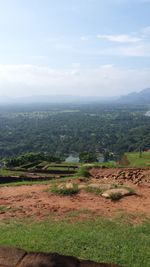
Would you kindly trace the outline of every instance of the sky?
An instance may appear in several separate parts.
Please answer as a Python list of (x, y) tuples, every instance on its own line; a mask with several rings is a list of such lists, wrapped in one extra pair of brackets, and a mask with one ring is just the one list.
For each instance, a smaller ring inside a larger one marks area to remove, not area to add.
[(150, 0), (41, 0), (0, 0), (0, 96), (21, 97), (35, 95), (68, 95), (91, 96), (98, 96), (109, 97), (113, 96), (124, 95), (134, 91), (139, 91), (150, 86)]

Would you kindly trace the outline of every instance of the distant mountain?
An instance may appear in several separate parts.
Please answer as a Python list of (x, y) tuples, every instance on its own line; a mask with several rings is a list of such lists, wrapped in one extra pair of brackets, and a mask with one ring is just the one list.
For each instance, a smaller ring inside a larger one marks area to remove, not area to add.
[(7, 104), (14, 102), (13, 101), (13, 99), (5, 95), (0, 95), (0, 103)]
[(131, 103), (135, 104), (133, 103), (138, 104), (150, 104), (150, 88), (147, 88), (143, 90), (137, 93), (138, 92), (134, 92), (129, 94), (125, 96), (120, 97), (118, 101), (120, 103)]
[(51, 103), (57, 104), (74, 103), (78, 103), (82, 104), (83, 103), (106, 102), (112, 102), (118, 98), (113, 97), (109, 97), (91, 96), (81, 96), (63, 95), (32, 95), (34, 96), (24, 97), (13, 98), (5, 97), (1, 97), (0, 95), (0, 104), (10, 104), (8, 103), (15, 104), (36, 104), (40, 103), (45, 104), (43, 103), (49, 104), (53, 104)]

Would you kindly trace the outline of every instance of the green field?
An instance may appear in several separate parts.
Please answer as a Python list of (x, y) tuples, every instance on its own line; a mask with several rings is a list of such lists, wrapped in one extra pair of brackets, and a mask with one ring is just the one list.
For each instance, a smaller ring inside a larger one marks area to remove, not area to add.
[(23, 171), (15, 171), (14, 169), (14, 171), (6, 169), (0, 169), (0, 176), (7, 176), (5, 177), (10, 176), (18, 176), (23, 175), (26, 173)]
[(142, 225), (136, 226), (128, 225), (119, 221), (115, 221), (100, 219), (96, 219), (96, 220), (72, 223), (68, 221), (58, 222), (51, 220), (39, 223), (23, 222), (13, 222), (15, 221), (0, 224), (0, 244), (3, 245), (15, 246), (34, 251), (53, 251), (67, 255), (73, 255), (82, 258), (94, 260), (100, 262), (114, 262), (126, 267), (150, 267), (150, 224), (146, 223)]
[(141, 156), (139, 152), (133, 152), (131, 153), (126, 153), (129, 163), (129, 166), (134, 167), (150, 167), (150, 152), (143, 152), (142, 151)]

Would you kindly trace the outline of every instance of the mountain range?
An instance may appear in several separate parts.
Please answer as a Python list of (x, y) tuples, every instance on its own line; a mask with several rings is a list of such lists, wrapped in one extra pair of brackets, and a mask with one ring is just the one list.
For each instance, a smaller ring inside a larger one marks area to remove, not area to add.
[(118, 100), (119, 103), (138, 104), (150, 104), (150, 88), (147, 88), (139, 92), (134, 92), (129, 94), (125, 96), (120, 97)]
[(36, 104), (40, 103), (45, 104), (43, 103), (49, 104), (53, 104), (51, 103), (58, 104), (77, 103), (81, 104), (87, 103), (93, 103), (104, 102), (102, 103), (108, 102), (112, 102), (116, 100), (117, 99), (116, 97), (112, 97), (88, 96), (81, 96), (63, 95), (34, 95), (36, 96), (22, 97), (14, 98), (10, 98), (6, 96), (0, 96), (0, 104)]
[(40, 103), (44, 104), (44, 103), (48, 104), (52, 104), (52, 103), (56, 104), (77, 103), (83, 104), (86, 103), (113, 103), (134, 104), (150, 104), (150, 88), (147, 88), (139, 92), (134, 92), (124, 96), (118, 97), (109, 97), (91, 96), (87, 96), (83, 97), (83, 96), (62, 95), (38, 95), (26, 97), (11, 98), (6, 96), (0, 96), (0, 104), (35, 104)]

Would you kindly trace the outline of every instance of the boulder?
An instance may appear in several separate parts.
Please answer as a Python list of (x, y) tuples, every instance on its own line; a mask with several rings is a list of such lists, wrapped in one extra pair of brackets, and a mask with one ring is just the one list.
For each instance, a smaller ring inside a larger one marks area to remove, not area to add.
[(85, 189), (86, 187), (86, 185), (84, 184), (79, 184), (78, 187), (80, 189)]
[(128, 189), (124, 188), (118, 188), (114, 189), (110, 189), (106, 191), (102, 194), (102, 197), (109, 198), (113, 197), (112, 196), (112, 195), (116, 195), (120, 196), (120, 198), (127, 196), (131, 194)]
[(63, 183), (58, 185), (58, 189), (73, 189), (74, 185), (73, 187), (73, 184), (68, 182), (69, 183)]
[(66, 183), (65, 187), (67, 188), (65, 189), (73, 189), (74, 187), (75, 186), (71, 183)]
[(42, 253), (31, 252), (27, 252), (21, 249), (15, 248), (6, 248), (0, 247), (0, 267), (52, 267), (102, 267), (122, 267), (115, 264), (99, 263), (87, 260), (81, 260), (77, 258), (70, 256), (65, 256), (55, 253), (46, 253), (40, 252)]

